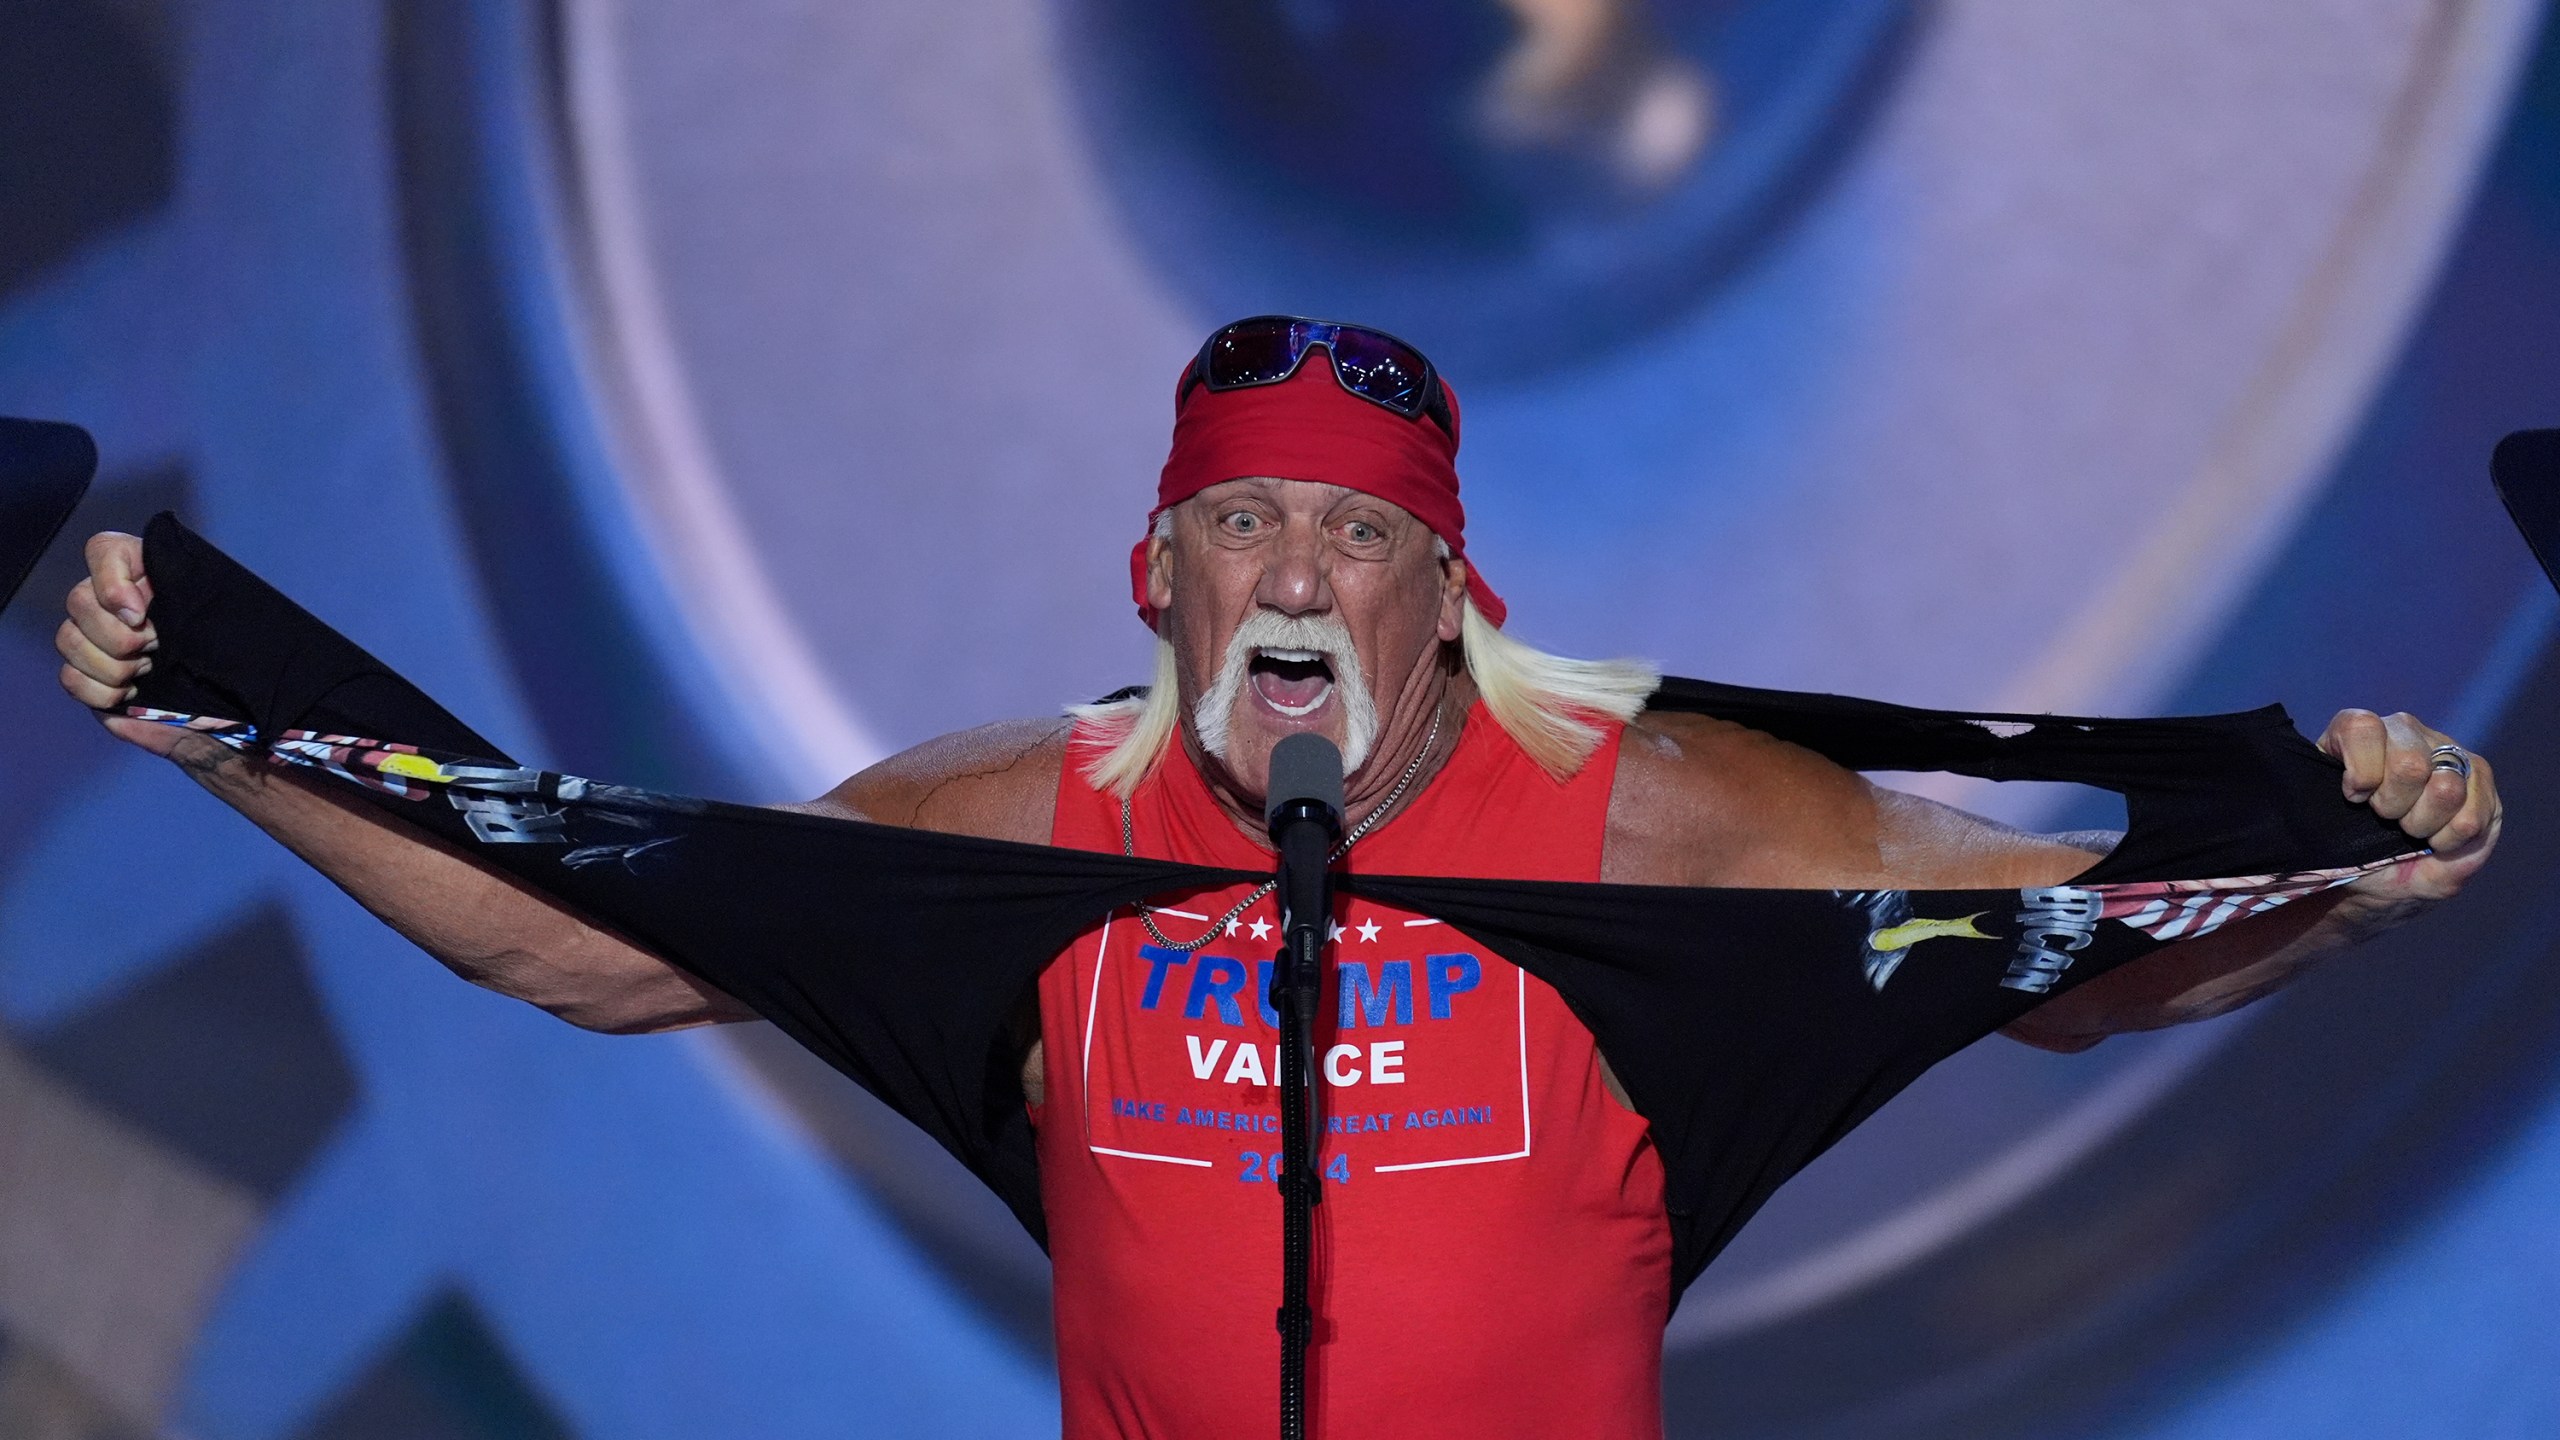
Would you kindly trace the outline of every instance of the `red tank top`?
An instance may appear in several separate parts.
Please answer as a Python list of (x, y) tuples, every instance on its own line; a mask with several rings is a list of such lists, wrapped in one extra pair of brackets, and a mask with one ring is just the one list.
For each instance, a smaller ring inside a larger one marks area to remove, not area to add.
[[(1315, 1035), (1322, 1086), (1324, 1200), (1315, 1208), (1317, 1338), (1310, 1355), (1312, 1433), (1324, 1440), (1358, 1436), (1660, 1436), (1660, 1355), (1671, 1259), (1661, 1169), (1643, 1121), (1605, 1093), (1592, 1038), (1552, 989), (1434, 918), (1340, 898)], [(1055, 1321), (1067, 1439), (1259, 1435), (1276, 1423), (1280, 1268), (1275, 1018), (1264, 1001), (1278, 915), (1267, 897), (1209, 945), (1185, 955), (1155, 945), (1129, 910), (1086, 932), (1044, 972), (1039, 990), (1046, 1085), (1037, 1144), (1055, 1278)], [(1477, 709), (1443, 770), (1345, 859), (1353, 871), (1553, 880), (1596, 880), (1619, 738), (1615, 731), (1575, 778), (1558, 784)], [(1135, 853), (1211, 865), (1267, 869), (1272, 860), (1216, 805), (1195, 767), (1176, 749), (1133, 797)], [(1119, 851), (1119, 806), (1077, 773), (1091, 753), (1082, 735), (1071, 745), (1053, 833), (1057, 845)], [(1238, 888), (1160, 899), (1159, 928), (1184, 942), (1250, 891)]]

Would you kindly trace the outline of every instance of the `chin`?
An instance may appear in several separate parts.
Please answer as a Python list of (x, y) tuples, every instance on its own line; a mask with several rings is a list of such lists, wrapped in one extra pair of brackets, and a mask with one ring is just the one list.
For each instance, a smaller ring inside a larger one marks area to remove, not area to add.
[(1232, 733), (1229, 749), (1251, 766), (1258, 789), (1267, 776), (1270, 755), (1281, 741), (1294, 735), (1311, 734), (1322, 736), (1339, 748), (1344, 745), (1343, 728), (1337, 708), (1330, 705), (1305, 717), (1288, 717), (1265, 714), (1238, 717), (1240, 722)]
[(1270, 756), (1280, 741), (1296, 734), (1318, 734), (1340, 747), (1344, 744), (1345, 721), (1341, 706), (1330, 697), (1298, 714), (1285, 713), (1249, 691), (1239, 697), (1218, 759), (1240, 790), (1258, 799), (1267, 793)]

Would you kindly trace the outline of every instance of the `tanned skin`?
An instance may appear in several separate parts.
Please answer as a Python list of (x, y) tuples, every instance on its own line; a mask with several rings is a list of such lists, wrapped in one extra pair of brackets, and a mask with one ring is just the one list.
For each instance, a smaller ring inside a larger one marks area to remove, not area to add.
[[(1345, 786), (1351, 824), (1376, 807), (1440, 721), (1415, 783), (1427, 787), (1460, 739), (1475, 693), (1456, 655), (1464, 565), (1438, 556), (1432, 534), (1402, 509), (1355, 490), (1307, 482), (1247, 478), (1212, 487), (1176, 509), (1172, 529), (1149, 544), (1148, 591), (1176, 651), (1184, 715), (1180, 742), (1240, 831), (1257, 840), (1270, 748), (1294, 730), (1344, 738), (1343, 707), (1333, 698), (1294, 718), (1247, 694), (1238, 702), (1224, 759), (1203, 753), (1190, 726), (1190, 706), (1217, 671), (1229, 636), (1254, 609), (1338, 615), (1352, 634), (1381, 717), (1375, 750)], [(1707, 716), (1642, 714), (1629, 726), (1616, 763), (1601, 878), (1623, 883), (1871, 889), (2005, 888), (2066, 882), (2107, 851), (2113, 836), (2034, 836), (1873, 784), (1809, 751)], [(110, 733), (170, 759), (464, 979), (527, 1001), (586, 1029), (637, 1034), (754, 1017), (736, 1001), (526, 886), (315, 781), (247, 759), (205, 737), (101, 713)], [(2491, 766), (2475, 755), (2469, 779), (2429, 766), (2429, 748), (2452, 742), (2412, 717), (2349, 709), (2332, 720), (2318, 743), (2343, 762), (2342, 789), (2434, 849), (2355, 884), (2160, 950), (2050, 1001), (2008, 1029), (2015, 1038), (2052, 1050), (2083, 1050), (2107, 1035), (2216, 1016), (2270, 992), (2324, 956), (2455, 895), (2493, 850), (2502, 823)], [(1069, 729), (1063, 718), (1004, 721), (931, 741), (877, 764), (796, 810), (1034, 844), (1049, 840)], [(65, 691), (100, 713), (125, 703), (156, 648), (140, 540), (111, 532), (94, 536), (57, 639)], [(1042, 1069), (1036, 1040), (1022, 1069), (1036, 1100)]]

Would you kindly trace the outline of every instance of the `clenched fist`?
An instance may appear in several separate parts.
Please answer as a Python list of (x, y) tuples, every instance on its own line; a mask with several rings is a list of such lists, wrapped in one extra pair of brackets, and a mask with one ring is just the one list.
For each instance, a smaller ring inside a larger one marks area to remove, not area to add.
[(2320, 737), (2318, 746), (2344, 763), (2342, 786), (2348, 799), (2366, 804), (2430, 847), (2430, 852), (2367, 876), (2351, 888), (2358, 896), (2387, 903), (2428, 902), (2451, 898), (2486, 861), (2500, 834), (2502, 810), (2488, 759), (2461, 749), (2452, 739), (2405, 712), (2382, 717), (2366, 709), (2340, 711)]
[(151, 670), (158, 640), (150, 621), (151, 589), (143, 570), (143, 543), (139, 537), (118, 532), (102, 532), (91, 537), (83, 550), (90, 574), (68, 592), (67, 617), (56, 633), (56, 647), (65, 662), (58, 677), (67, 694), (99, 714), (108, 731), (157, 755), (167, 755), (188, 738), (183, 730), (115, 714), (132, 699), (134, 681)]

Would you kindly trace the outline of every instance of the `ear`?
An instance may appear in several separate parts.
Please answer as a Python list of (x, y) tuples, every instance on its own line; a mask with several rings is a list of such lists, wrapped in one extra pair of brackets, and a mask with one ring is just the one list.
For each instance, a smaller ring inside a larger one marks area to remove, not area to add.
[(1443, 562), (1444, 586), (1436, 632), (1438, 639), (1444, 643), (1457, 642), (1462, 636), (1462, 617), (1465, 600), (1467, 576), (1466, 562), (1453, 557)]
[(1160, 614), (1169, 611), (1172, 601), (1172, 544), (1164, 535), (1151, 534), (1147, 543), (1146, 570), (1146, 592), (1148, 604)]

